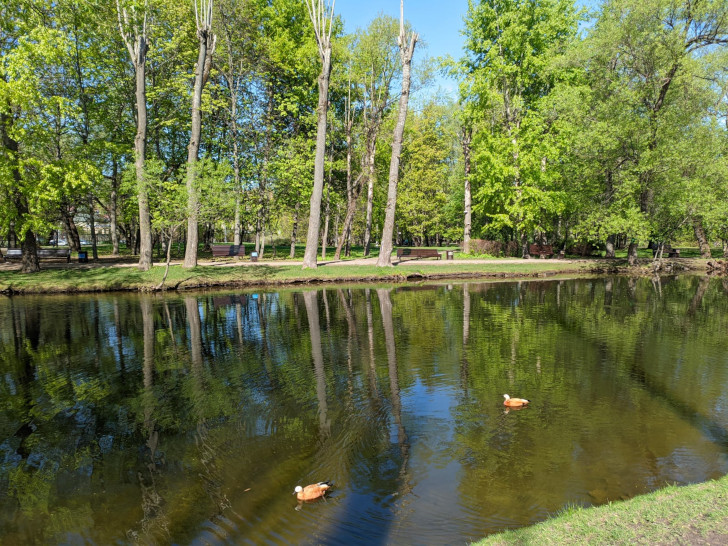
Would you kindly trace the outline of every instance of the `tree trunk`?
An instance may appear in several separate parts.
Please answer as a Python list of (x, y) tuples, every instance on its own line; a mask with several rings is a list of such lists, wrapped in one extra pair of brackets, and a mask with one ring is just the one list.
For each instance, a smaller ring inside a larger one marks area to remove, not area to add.
[(360, 175), (352, 187), (352, 197), (349, 201), (345, 218), (341, 237), (338, 242), (334, 258), (336, 260), (340, 260), (341, 251), (343, 246), (348, 243), (351, 235), (351, 229), (358, 199), (362, 186), (362, 175)]
[(91, 194), (89, 197), (89, 222), (92, 247), (92, 258), (94, 261), (98, 261), (98, 253), (96, 231), (95, 225), (94, 202), (94, 198)]
[(74, 221), (72, 212), (64, 205), (61, 205), (61, 215), (66, 231), (66, 236), (71, 252), (78, 252), (81, 248), (80, 239), (77, 228)]
[(635, 241), (631, 241), (628, 248), (628, 264), (631, 266), (635, 265), (637, 260), (637, 244)]
[(606, 242), (606, 249), (605, 258), (615, 258), (615, 235), (608, 235)]
[(199, 48), (192, 99), (191, 127), (190, 140), (188, 147), (186, 186), (188, 199), (187, 212), (188, 217), (187, 228), (187, 242), (183, 264), (183, 268), (191, 268), (197, 265), (198, 246), (199, 236), (198, 230), (199, 204), (199, 195), (197, 185), (197, 165), (201, 133), (201, 123), (202, 119), (201, 106), (202, 90), (208, 78), (213, 54), (215, 47), (216, 38), (209, 28), (198, 29)]
[[(29, 211), (25, 196), (21, 192), (21, 174), (18, 161), (19, 149), (19, 143), (10, 135), (10, 127), (13, 123), (12, 116), (0, 111), (0, 136), (2, 140), (3, 151), (2, 156), (9, 162), (14, 184), (12, 199), (18, 218), (22, 221)], [(40, 271), (35, 234), (28, 228), (22, 243), (22, 273), (28, 273)], [(7, 245), (10, 246), (10, 240)]]
[(462, 141), (464, 168), (464, 226), (463, 251), (466, 255), (470, 253), (471, 224), (472, 224), (472, 207), (471, 184), (470, 174), (471, 172), (471, 154), (472, 128), (468, 127), (462, 129)]
[(115, 158), (113, 164), (113, 170), (111, 184), (111, 191), (109, 207), (110, 227), (110, 232), (112, 248), (112, 256), (119, 256), (119, 241), (117, 223), (118, 193), (118, 164)]
[(409, 98), (411, 78), (411, 62), (414, 50), (418, 37), (416, 33), (412, 33), (408, 47), (406, 47), (406, 38), (403, 19), (401, 17), (399, 42), (403, 70), (402, 75), (402, 89), (399, 102), (399, 111), (393, 137), (389, 176), (388, 197), (386, 206), (380, 251), (377, 263), (378, 267), (391, 266), (391, 255), (393, 247), (393, 240), (399, 171), (401, 151)]
[(522, 256), (525, 260), (526, 259), (530, 258), (530, 253), (529, 249), (528, 238), (525, 232), (521, 234), (521, 248)]
[(698, 217), (694, 217), (692, 221), (694, 233), (698, 244), (701, 255), (701, 257), (707, 259), (711, 258), (711, 251), (710, 247), (703, 225), (702, 219)]
[(146, 61), (147, 45), (144, 37), (140, 36), (135, 44), (135, 52), (137, 56), (133, 61), (135, 70), (136, 90), (137, 132), (135, 138), (135, 170), (136, 174), (139, 216), (139, 230), (140, 234), (139, 243), (139, 256), (138, 269), (145, 272), (152, 267), (152, 236), (148, 192), (144, 171), (144, 165), (146, 153), (147, 115), (146, 96)]
[(326, 260), (326, 251), (328, 238), (328, 234), (330, 218), (330, 204), (328, 191), (327, 190), (326, 195), (324, 222), (321, 239), (322, 243), (321, 256), (322, 260)]
[(331, 69), (331, 48), (328, 44), (322, 51), (322, 69), (318, 79), (319, 95), (317, 113), (318, 118), (314, 173), (314, 183), (310, 201), (309, 221), (306, 246), (303, 263), (303, 268), (317, 268), (317, 255), (324, 177), (326, 136), (327, 126), (328, 91)]
[(299, 220), (300, 208), (300, 202), (296, 202), (294, 213), (292, 230), (291, 237), (290, 252), (289, 256), (291, 260), (295, 258), (295, 249), (297, 238), (298, 224)]
[(263, 154), (263, 162), (260, 173), (258, 192), (258, 206), (256, 216), (256, 225), (255, 250), (262, 255), (261, 247), (265, 246), (264, 238), (266, 194), (268, 167), (270, 159), (270, 154), (272, 146), (272, 133), (274, 97), (272, 83), (269, 82), (267, 89), (266, 123), (265, 140)]
[(367, 148), (368, 153), (366, 158), (368, 175), (367, 200), (364, 239), (364, 257), (368, 256), (370, 252), (372, 227), (373, 207), (373, 196), (375, 177), (375, 169), (376, 135), (375, 131), (372, 137), (370, 134), (370, 141)]

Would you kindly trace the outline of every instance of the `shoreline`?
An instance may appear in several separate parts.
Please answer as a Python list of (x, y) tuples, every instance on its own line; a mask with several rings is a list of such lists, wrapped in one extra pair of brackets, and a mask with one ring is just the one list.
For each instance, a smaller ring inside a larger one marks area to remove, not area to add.
[(664, 260), (659, 270), (654, 270), (654, 261), (641, 258), (635, 266), (628, 266), (626, 259), (533, 259), (527, 260), (516, 258), (493, 259), (427, 260), (410, 260), (393, 263), (391, 267), (376, 267), (376, 258), (321, 261), (316, 269), (302, 269), (302, 260), (270, 260), (255, 262), (247, 260), (201, 260), (195, 268), (183, 269), (180, 261), (172, 262), (164, 285), (160, 288), (166, 264), (156, 264), (147, 273), (136, 269), (136, 261), (104, 257), (97, 262), (77, 263), (42, 262), (40, 272), (27, 274), (21, 273), (19, 263), (3, 263), (0, 267), (0, 294), (6, 295), (117, 292), (157, 292), (215, 288), (249, 288), (344, 283), (398, 283), (455, 280), (490, 280), (551, 278), (562, 275), (572, 276), (611, 275), (649, 276), (657, 274), (708, 274), (707, 259), (681, 258)]

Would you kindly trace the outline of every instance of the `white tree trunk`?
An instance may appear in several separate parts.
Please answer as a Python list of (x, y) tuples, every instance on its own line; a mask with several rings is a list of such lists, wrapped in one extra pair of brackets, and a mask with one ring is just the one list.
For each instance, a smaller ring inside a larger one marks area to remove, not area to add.
[(331, 68), (331, 48), (325, 49), (322, 61), (322, 69), (318, 79), (319, 87), (319, 96), (317, 112), (318, 117), (316, 146), (314, 170), (314, 183), (310, 203), (310, 211), (306, 245), (303, 263), (303, 268), (317, 268), (317, 257), (324, 175), (328, 101), (328, 91)]
[[(393, 241), (400, 158), (410, 90), (411, 76), (411, 63), (414, 50), (418, 37), (416, 33), (412, 33), (407, 46), (403, 16), (401, 14), (399, 43), (403, 70), (402, 77), (402, 85), (397, 122), (394, 130), (389, 175), (388, 195), (385, 213), (385, 217), (377, 267), (391, 266), (391, 255), (393, 247)], [(401, 13), (403, 8), (401, 2)]]

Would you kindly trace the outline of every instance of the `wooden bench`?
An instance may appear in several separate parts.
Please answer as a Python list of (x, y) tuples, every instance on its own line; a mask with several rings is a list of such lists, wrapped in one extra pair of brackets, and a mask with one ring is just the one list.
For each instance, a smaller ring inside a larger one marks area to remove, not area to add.
[[(65, 258), (68, 264), (71, 260), (71, 253), (70, 249), (37, 249), (37, 255), (39, 259), (48, 259)], [(4, 259), (6, 261), (14, 259), (22, 259), (22, 249), (8, 249), (5, 254)]]
[(426, 258), (433, 257), (441, 260), (441, 253), (435, 249), (423, 248), (397, 248), (397, 257), (400, 261), (405, 258)]
[(244, 245), (212, 245), (212, 257), (245, 257), (245, 249)]
[(553, 249), (551, 245), (544, 245), (531, 244), (529, 247), (529, 255), (539, 255), (542, 259), (553, 255)]
[[(666, 257), (671, 258), (676, 257), (680, 257), (680, 249), (675, 249), (665, 243), (663, 246), (662, 257)], [(659, 251), (659, 245), (658, 248), (653, 249), (653, 258), (656, 257)]]

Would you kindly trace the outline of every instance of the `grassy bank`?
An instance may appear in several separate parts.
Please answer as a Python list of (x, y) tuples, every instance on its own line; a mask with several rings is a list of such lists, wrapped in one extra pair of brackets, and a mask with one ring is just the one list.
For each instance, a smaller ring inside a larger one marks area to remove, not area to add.
[(491, 536), (477, 543), (478, 546), (524, 544), (522, 545), (608, 544), (728, 544), (728, 476), (718, 480), (684, 487), (671, 486), (630, 500), (593, 508), (576, 508), (567, 510), (555, 518), (536, 525)]
[[(171, 267), (165, 285), (166, 289), (186, 289), (219, 286), (258, 286), (309, 283), (366, 281), (371, 282), (399, 282), (407, 280), (446, 278), (528, 277), (543, 276), (566, 272), (579, 272), (587, 270), (585, 264), (565, 263), (545, 263), (534, 260), (525, 261), (467, 264), (429, 265), (425, 263), (409, 263), (387, 268), (359, 265), (325, 265), (313, 270), (305, 270), (299, 265), (230, 265), (223, 262), (216, 265), (203, 265), (189, 270), (177, 265)], [(151, 291), (161, 283), (164, 272), (164, 266), (155, 266), (150, 271), (142, 272), (133, 267), (108, 266), (104, 267), (88, 267), (77, 264), (65, 264), (30, 274), (22, 274), (17, 271), (0, 271), (0, 293), (40, 293), (89, 292), (122, 290)]]

